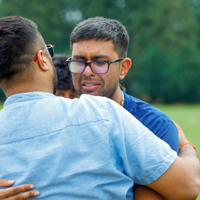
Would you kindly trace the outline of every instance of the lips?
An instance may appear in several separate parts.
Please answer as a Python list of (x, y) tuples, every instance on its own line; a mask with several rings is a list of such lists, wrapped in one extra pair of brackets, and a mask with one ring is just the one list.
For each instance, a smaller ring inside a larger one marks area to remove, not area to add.
[(83, 81), (81, 84), (82, 89), (89, 92), (97, 90), (101, 85), (99, 82), (91, 81)]

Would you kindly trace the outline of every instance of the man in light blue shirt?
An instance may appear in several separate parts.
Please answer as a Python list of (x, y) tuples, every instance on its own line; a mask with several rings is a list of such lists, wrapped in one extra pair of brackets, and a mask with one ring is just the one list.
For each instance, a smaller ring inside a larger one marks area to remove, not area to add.
[[(116, 103), (106, 98), (87, 95), (82, 95), (80, 99), (73, 100), (56, 97), (52, 94), (56, 85), (56, 73), (49, 53), (53, 53), (53, 45), (46, 45), (35, 24), (30, 20), (20, 17), (6, 17), (0, 19), (0, 84), (7, 97), (4, 107), (0, 112), (0, 131), (1, 135), (0, 148), (0, 178), (15, 180), (15, 185), (33, 183), (40, 194), (37, 199), (49, 200), (54, 199), (109, 199), (133, 199), (133, 193), (132, 188), (135, 183), (147, 185), (165, 197), (171, 199), (190, 199), (196, 197), (199, 191), (198, 166), (192, 173), (190, 166), (185, 164), (190, 160), (191, 166), (198, 161), (195, 150), (189, 145), (185, 145), (192, 153), (193, 160), (186, 155), (181, 159), (167, 144), (159, 139), (130, 114)], [(38, 193), (32, 193), (32, 197), (38, 195)], [(173, 184), (176, 184), (176, 190), (174, 190)]]
[[(0, 114), (1, 125), (0, 126), (1, 137), (0, 146), (0, 162), (3, 163), (0, 170), (0, 177), (16, 180), (16, 185), (28, 182), (35, 184), (37, 188), (41, 193), (40, 199), (62, 199), (64, 195), (71, 199), (109, 199), (132, 199), (132, 193), (131, 189), (134, 183), (142, 184), (146, 185), (154, 181), (166, 171), (176, 158), (176, 153), (171, 150), (165, 143), (156, 140), (153, 144), (159, 148), (154, 148), (150, 143), (156, 136), (153, 135), (128, 113), (117, 105), (106, 99), (84, 95), (78, 100), (73, 101), (62, 98), (58, 98), (51, 94), (39, 92), (30, 92), (17, 94), (8, 97)], [(152, 156), (146, 156), (150, 150)], [(116, 122), (122, 122), (118, 125)], [(163, 164), (159, 164), (162, 160)]]

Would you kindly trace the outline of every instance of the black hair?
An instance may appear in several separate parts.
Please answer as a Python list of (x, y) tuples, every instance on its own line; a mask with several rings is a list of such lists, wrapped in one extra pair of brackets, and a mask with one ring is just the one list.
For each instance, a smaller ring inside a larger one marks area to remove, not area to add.
[(124, 58), (127, 57), (128, 48), (129, 42), (129, 36), (125, 27), (117, 20), (101, 17), (93, 17), (95, 18), (90, 18), (79, 23), (73, 30), (71, 34), (70, 40), (71, 50), (72, 48), (72, 44), (80, 41), (92, 39), (108, 41), (110, 40), (113, 42), (115, 49), (118, 53), (120, 57)]
[(75, 91), (73, 85), (72, 80), (72, 76), (70, 71), (69, 70), (68, 65), (65, 61), (70, 57), (66, 55), (55, 55), (52, 60), (56, 70), (57, 74), (57, 81), (58, 79), (57, 88), (59, 90), (66, 90), (70, 89), (74, 91)]
[(9, 16), (0, 18), (0, 80), (5, 79), (10, 79), (15, 74), (25, 71), (33, 60), (36, 53), (34, 47), (43, 39), (41, 35), (38, 31), (37, 25), (32, 21), (28, 19), (18, 16)]

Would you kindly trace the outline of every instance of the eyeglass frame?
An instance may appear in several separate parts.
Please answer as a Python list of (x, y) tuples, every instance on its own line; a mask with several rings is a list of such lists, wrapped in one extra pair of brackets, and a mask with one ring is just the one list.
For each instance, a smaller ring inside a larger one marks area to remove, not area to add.
[[(106, 74), (109, 70), (110, 63), (111, 64), (117, 62), (119, 62), (125, 58), (119, 58), (115, 60), (111, 61), (101, 60), (107, 63), (108, 64), (107, 71), (104, 73), (98, 73), (94, 72), (92, 68), (91, 63), (98, 61), (96, 60), (89, 62), (87, 62), (75, 60), (69, 60), (73, 58), (71, 57), (69, 58), (65, 61), (68, 65), (69, 69), (69, 70), (71, 73), (80, 74), (84, 72), (87, 66), (89, 66), (92, 72), (96, 74)], [(74, 72), (71, 71), (69, 64), (71, 62), (77, 62), (84, 63), (85, 65), (83, 71), (79, 73), (78, 71), (78, 73)]]
[[(55, 45), (49, 44), (48, 43), (44, 49), (41, 49), (43, 52), (47, 50), (48, 50), (51, 57), (51, 58), (55, 55), (54, 46)], [(36, 53), (35, 59), (34, 57), (34, 62), (37, 62), (38, 58)], [(52, 49), (52, 51), (51, 53), (49, 49)]]

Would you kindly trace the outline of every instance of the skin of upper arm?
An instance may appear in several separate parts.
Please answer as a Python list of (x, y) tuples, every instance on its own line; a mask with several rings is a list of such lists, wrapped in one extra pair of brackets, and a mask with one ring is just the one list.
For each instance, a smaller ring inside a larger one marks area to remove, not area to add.
[[(147, 200), (145, 199), (152, 200), (162, 200), (166, 199), (158, 193), (152, 189), (146, 186), (136, 185), (138, 186), (134, 186), (134, 200)], [(164, 138), (160, 138), (163, 140), (168, 143), (171, 147), (171, 148), (177, 152), (178, 152), (178, 133), (176, 128), (173, 123), (167, 123), (165, 122), (168, 127), (165, 131)], [(170, 137), (174, 137), (170, 139), (169, 139)]]
[(161, 195), (167, 199), (173, 200), (183, 200), (196, 199), (196, 194), (194, 190), (192, 189), (196, 186), (193, 185), (194, 183), (192, 175), (190, 172), (191, 168), (187, 167), (187, 163), (179, 157), (177, 157), (173, 164), (172, 164), (164, 174), (155, 181), (147, 185), (149, 187), (161, 194)]
[(150, 188), (146, 186), (139, 185), (135, 185), (134, 188), (134, 200), (148, 200), (146, 199), (151, 200), (165, 200), (165, 198), (155, 191)]

